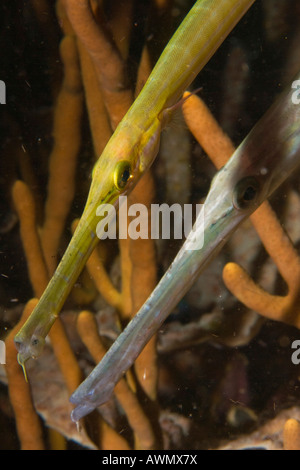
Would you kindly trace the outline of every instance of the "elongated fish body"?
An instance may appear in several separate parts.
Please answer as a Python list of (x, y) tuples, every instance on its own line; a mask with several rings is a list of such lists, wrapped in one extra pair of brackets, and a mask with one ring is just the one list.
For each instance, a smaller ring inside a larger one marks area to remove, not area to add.
[(166, 121), (165, 116), (169, 113), (168, 108), (175, 104), (186, 88), (192, 81), (243, 15), (255, 0), (198, 0), (195, 4), (166, 47), (140, 94), (114, 132), (93, 170), (92, 182), (86, 205), (79, 224), (61, 261), (34, 311), (15, 337), (15, 343), (18, 350), (18, 361), (24, 367), (25, 361), (32, 357), (37, 358), (41, 353), (45, 340), (65, 301), (88, 258), (98, 242), (99, 233), (98, 228), (97, 208), (101, 204), (114, 204), (117, 208), (119, 196), (130, 192), (155, 159), (159, 145), (160, 133)]
[[(72, 395), (70, 401), (77, 406), (72, 413), (72, 420), (77, 421), (110, 398), (115, 385), (124, 373), (133, 363), (146, 344), (179, 301), (185, 294), (198, 276), (221, 248), (241, 222), (251, 214), (294, 170), (300, 164), (300, 105), (295, 103), (295, 89), (291, 86), (284, 91), (262, 119), (258, 123), (238, 148), (224, 167), (216, 174), (205, 202), (192, 230), (173, 262), (153, 292), (137, 314), (113, 344), (102, 360)], [(199, 235), (199, 231), (203, 231), (204, 239)]]

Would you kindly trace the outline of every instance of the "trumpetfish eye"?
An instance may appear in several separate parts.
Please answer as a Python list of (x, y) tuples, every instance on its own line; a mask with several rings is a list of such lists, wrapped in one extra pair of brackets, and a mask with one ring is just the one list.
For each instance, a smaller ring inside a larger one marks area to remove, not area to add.
[(253, 204), (254, 204), (257, 199), (259, 193), (260, 185), (258, 181), (255, 177), (251, 176), (250, 177), (246, 177), (239, 181), (236, 185), (233, 192), (233, 204), (236, 209), (246, 209)]
[(114, 173), (114, 182), (116, 187), (120, 190), (124, 189), (127, 184), (127, 183), (132, 176), (130, 163), (127, 161), (122, 161), (118, 163)]

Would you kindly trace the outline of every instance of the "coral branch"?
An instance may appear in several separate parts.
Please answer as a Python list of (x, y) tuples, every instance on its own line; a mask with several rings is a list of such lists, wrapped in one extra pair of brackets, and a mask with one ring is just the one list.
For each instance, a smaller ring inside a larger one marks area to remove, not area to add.
[[(156, 259), (156, 254), (154, 242), (151, 238), (151, 213), (150, 209), (154, 196), (154, 183), (152, 173), (147, 172), (129, 197), (129, 203), (133, 203), (137, 201), (147, 207), (148, 221), (148, 239), (129, 240), (130, 257), (132, 266), (131, 279), (132, 316), (137, 312), (147, 299), (155, 287), (157, 282)], [(155, 400), (157, 391), (156, 338), (155, 335), (145, 347), (142, 352), (136, 360), (134, 367), (140, 384), (147, 395), (151, 400)]]
[(130, 446), (124, 438), (111, 427), (103, 420), (101, 419), (100, 424), (101, 449), (102, 450), (131, 450)]
[[(23, 182), (17, 181), (13, 187), (13, 198), (19, 216), (22, 241), (28, 265), (29, 275), (35, 294), (40, 298), (49, 280), (45, 263), (35, 220), (35, 212), (33, 199), (29, 189)], [(81, 372), (74, 354), (71, 348), (62, 323), (60, 319), (57, 319), (49, 335), (52, 342), (53, 349), (65, 379), (69, 391), (71, 394), (81, 381)]]
[(130, 36), (132, 21), (133, 8), (134, 4), (133, 0), (125, 0), (117, 4), (112, 2), (111, 7), (112, 11), (111, 14), (112, 18), (110, 19), (109, 24), (114, 42), (118, 49), (123, 59), (126, 60), (128, 56), (128, 54), (130, 43)]
[(60, 368), (66, 383), (67, 388), (70, 394), (73, 393), (80, 383), (82, 379), (82, 374), (75, 355), (72, 349), (67, 336), (65, 329), (61, 320), (57, 319), (51, 330), (49, 334), (51, 341), (52, 346)]
[(289, 293), (285, 296), (278, 296), (269, 294), (256, 284), (241, 267), (234, 263), (229, 263), (224, 267), (223, 274), (224, 282), (237, 298), (250, 308), (271, 319), (285, 322), (300, 327), (300, 320), (298, 304), (299, 298), (300, 274), (300, 260), (298, 254), (281, 225), (272, 209), (269, 205), (264, 204), (252, 215), (251, 220), (261, 239), (267, 251), (277, 266), (280, 273), (287, 284)]
[[(122, 296), (118, 291), (113, 285), (104, 267), (100, 256), (97, 247), (92, 253), (90, 257), (87, 262), (86, 266), (90, 275), (94, 282), (96, 287), (103, 298), (107, 303), (115, 308), (122, 313), (123, 307)], [(78, 219), (72, 222), (72, 231), (74, 232), (78, 224), (79, 220)]]
[(77, 50), (75, 37), (67, 36), (62, 40), (60, 48), (62, 60), (64, 64), (64, 78), (55, 109), (53, 128), (54, 146), (50, 159), (48, 194), (45, 209), (45, 220), (42, 231), (41, 237), (44, 255), (50, 276), (54, 271), (57, 264), (56, 258), (60, 240), (75, 191), (75, 174), (77, 159), (81, 143), (81, 121), (83, 105), (83, 97)]
[[(155, 438), (149, 422), (136, 396), (128, 386), (125, 379), (121, 379), (119, 383), (116, 386), (114, 392), (117, 399), (126, 413), (128, 421), (135, 434), (136, 448), (145, 450), (154, 449)], [(106, 351), (101, 342), (96, 322), (93, 313), (86, 311), (84, 311), (79, 314), (77, 325), (78, 325), (78, 330), (83, 341), (96, 363), (100, 362)]]
[(25, 254), (27, 262), (29, 277), (36, 297), (40, 297), (42, 294), (49, 280), (48, 273), (46, 268), (37, 228), (34, 201), (31, 192), (25, 183), (21, 181), (16, 181), (13, 186), (12, 191), (12, 195), (15, 207), (19, 217), (20, 225), (20, 232)]
[(105, 106), (103, 98), (103, 94), (100, 87), (92, 60), (84, 46), (80, 41), (78, 41), (81, 69), (85, 93), (85, 97), (89, 118), (90, 127), (91, 131), (95, 154), (97, 158), (101, 155), (112, 133), (112, 129), (110, 123), (110, 119)]
[(233, 153), (235, 149), (230, 139), (222, 130), (203, 101), (199, 97), (188, 92), (184, 92), (183, 111), (184, 117), (190, 130), (205, 152), (213, 162), (217, 169), (220, 169), (227, 161)]
[(88, 0), (64, 0), (64, 4), (69, 18), (75, 32), (86, 48), (92, 58), (97, 76), (103, 92), (105, 103), (109, 113), (113, 129), (114, 129), (132, 103), (132, 92), (129, 87), (127, 74), (126, 65), (111, 38), (108, 31), (104, 31), (103, 24), (97, 24)]
[(9, 394), (11, 403), (13, 407), (16, 419), (16, 424), (19, 438), (22, 450), (43, 450), (44, 448), (42, 427), (40, 421), (33, 404), (29, 383), (25, 382), (24, 376), (21, 368), (17, 361), (17, 352), (14, 343), (14, 337), (16, 333), (29, 316), (39, 300), (31, 299), (25, 307), (21, 318), (17, 325), (11, 330), (5, 342), (6, 346), (6, 371), (8, 380)]
[(290, 418), (286, 422), (284, 426), (283, 434), (284, 450), (300, 450), (300, 422), (295, 419)]

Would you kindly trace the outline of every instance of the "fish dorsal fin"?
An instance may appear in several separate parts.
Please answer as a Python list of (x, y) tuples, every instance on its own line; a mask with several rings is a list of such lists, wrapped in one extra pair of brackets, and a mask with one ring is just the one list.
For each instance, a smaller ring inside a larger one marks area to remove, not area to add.
[(186, 91), (183, 95), (181, 99), (171, 106), (164, 109), (159, 113), (158, 118), (159, 120), (163, 122), (164, 122), (166, 126), (172, 119), (177, 110), (182, 107), (183, 104), (189, 97), (198, 93), (204, 88), (200, 87), (195, 90), (190, 92), (191, 91)]

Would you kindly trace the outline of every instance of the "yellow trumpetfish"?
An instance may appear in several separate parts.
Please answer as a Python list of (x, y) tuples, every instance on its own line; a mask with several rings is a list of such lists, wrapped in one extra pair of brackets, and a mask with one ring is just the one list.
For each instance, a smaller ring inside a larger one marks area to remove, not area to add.
[(65, 253), (53, 276), (34, 311), (15, 337), (15, 343), (18, 350), (18, 361), (24, 367), (25, 361), (31, 357), (36, 358), (42, 351), (46, 336), (52, 326), (77, 278), (98, 241), (96, 234), (96, 227), (99, 221), (96, 215), (97, 207), (101, 204), (112, 204), (117, 206), (119, 196), (129, 192), (153, 162), (158, 151), (161, 130), (166, 124), (170, 108), (178, 101), (185, 90), (254, 1), (255, 0), (198, 0), (188, 14), (166, 47), (140, 94), (116, 129), (93, 170), (91, 187), (82, 217)]

